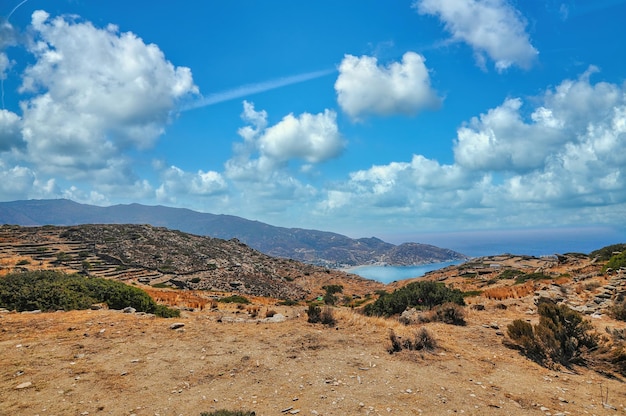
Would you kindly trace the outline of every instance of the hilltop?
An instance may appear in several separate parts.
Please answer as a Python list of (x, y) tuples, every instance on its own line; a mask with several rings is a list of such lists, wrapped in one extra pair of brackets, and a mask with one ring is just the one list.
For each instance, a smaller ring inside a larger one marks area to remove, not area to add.
[(292, 259), (325, 267), (337, 268), (378, 263), (401, 265), (423, 264), (466, 259), (464, 255), (452, 250), (419, 243), (391, 244), (374, 237), (353, 239), (341, 234), (324, 231), (279, 227), (230, 215), (219, 215), (198, 212), (186, 209), (135, 204), (101, 207), (76, 203), (68, 199), (0, 202), (0, 224), (31, 226), (58, 225), (62, 226), (92, 224), (146, 224), (194, 234), (229, 240), (234, 238), (269, 256)]
[[(512, 254), (484, 257), (426, 274), (422, 279), (395, 282), (387, 286), (336, 271), (266, 256), (236, 241), (212, 239), (149, 226), (0, 227), (0, 263), (5, 273), (42, 268), (78, 271), (122, 281), (147, 291), (162, 304), (181, 309), (181, 318), (162, 319), (146, 314), (103, 309), (71, 312), (15, 313), (0, 309), (0, 414), (196, 415), (221, 408), (254, 410), (257, 415), (287, 414), (340, 415), (372, 414), (425, 415), (438, 414), (509, 415), (613, 415), (626, 413), (625, 375), (599, 358), (566, 366), (542, 366), (512, 347), (506, 327), (517, 319), (537, 324), (539, 299), (549, 299), (579, 311), (599, 334), (604, 354), (625, 354), (626, 322), (613, 319), (611, 309), (626, 295), (626, 277), (623, 269), (604, 270), (608, 256), (571, 253), (542, 258)], [(414, 319), (367, 317), (358, 311), (361, 305), (374, 301), (380, 295), (425, 279), (465, 291), (464, 325), (451, 325), (413, 315)], [(315, 300), (327, 285), (343, 285), (343, 290), (332, 312), (336, 321), (331, 327), (307, 322), (307, 303)], [(403, 340), (412, 339), (420, 329), (426, 329), (437, 346), (432, 350), (389, 352), (391, 331)], [(294, 303), (284, 303), (279, 296), (254, 296), (251, 287), (274, 288), (270, 283), (254, 286), (255, 277), (290, 288)], [(223, 303), (218, 300), (233, 295), (245, 295), (250, 304)], [(194, 289), (191, 280), (199, 276), (207, 287)], [(255, 274), (239, 273), (255, 266)], [(242, 284), (230, 284), (236, 275)]]

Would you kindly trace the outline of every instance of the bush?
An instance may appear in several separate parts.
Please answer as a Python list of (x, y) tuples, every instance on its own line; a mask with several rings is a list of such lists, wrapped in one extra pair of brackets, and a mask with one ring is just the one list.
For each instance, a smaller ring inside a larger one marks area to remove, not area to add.
[(415, 351), (425, 350), (430, 351), (434, 350), (437, 346), (436, 340), (432, 336), (424, 327), (414, 332), (413, 339), (408, 339), (404, 340), (396, 335), (394, 331), (390, 329), (389, 337), (391, 344), (388, 350), (390, 354), (401, 351), (404, 349)]
[(153, 313), (159, 316), (168, 317), (179, 316), (180, 312), (155, 303), (146, 292), (118, 281), (89, 277), (85, 277), (75, 274), (69, 275), (55, 271), (36, 271), (10, 274), (0, 280), (0, 306), (18, 311), (41, 310), (45, 311), (87, 309), (96, 303), (106, 303), (110, 309), (122, 309), (128, 306), (132, 307), (141, 312)]
[(343, 286), (341, 285), (326, 285), (328, 286), (324, 286), (321, 288), (325, 289), (325, 293), (323, 297), (324, 303), (327, 305), (334, 305), (337, 301), (337, 297), (334, 295), (337, 293), (342, 293), (343, 291)]
[(465, 313), (462, 307), (452, 302), (449, 302), (436, 308), (434, 315), (434, 320), (448, 324), (464, 326), (466, 324), (465, 317)]
[(517, 343), (528, 357), (544, 364), (556, 363), (566, 365), (583, 361), (583, 354), (597, 345), (597, 337), (591, 333), (592, 326), (589, 322), (584, 320), (581, 314), (564, 305), (557, 305), (550, 301), (542, 301), (537, 308), (540, 316), (540, 322), (534, 326), (522, 320), (515, 320), (507, 327), (507, 333), (512, 340)]
[(332, 308), (328, 307), (324, 307), (323, 309), (316, 305), (311, 304), (307, 310), (308, 320), (309, 323), (321, 323), (328, 326), (332, 326), (335, 325), (336, 321), (333, 314)]
[(515, 278), (515, 284), (520, 284), (530, 280), (536, 281), (537, 280), (547, 280), (552, 278), (542, 273), (529, 273), (527, 274), (521, 274), (516, 277)]
[(500, 279), (513, 279), (520, 275), (524, 274), (525, 273), (520, 270), (514, 269), (507, 269), (503, 271), (502, 271), (498, 277)]
[(606, 270), (610, 268), (611, 269), (616, 270), (622, 267), (626, 267), (626, 251), (623, 251), (619, 254), (613, 255), (609, 260), (605, 266), (603, 267), (602, 272), (606, 272)]
[(616, 244), (607, 246), (595, 251), (591, 252), (589, 256), (593, 258), (597, 257), (600, 261), (606, 261), (610, 259), (616, 252), (622, 252), (626, 251), (626, 244), (622, 243), (623, 244)]
[(427, 281), (416, 281), (396, 290), (390, 294), (383, 294), (373, 303), (367, 305), (364, 310), (365, 314), (371, 316), (390, 316), (402, 313), (405, 309), (413, 307), (419, 310), (427, 310), (439, 305), (450, 302), (460, 305), (464, 305), (463, 292), (457, 289), (451, 289), (439, 282)]
[(222, 298), (218, 300), (219, 302), (226, 303), (251, 304), (250, 303), (250, 302), (246, 297), (239, 295), (233, 295), (231, 296)]
[(626, 298), (622, 298), (617, 300), (616, 300), (614, 304), (610, 309), (610, 313), (614, 318), (622, 321), (626, 321)]

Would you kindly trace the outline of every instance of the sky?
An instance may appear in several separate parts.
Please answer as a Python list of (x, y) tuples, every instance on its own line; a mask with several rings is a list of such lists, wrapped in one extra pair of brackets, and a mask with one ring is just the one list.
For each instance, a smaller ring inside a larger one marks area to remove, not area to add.
[(571, 243), (597, 238), (606, 244), (626, 239), (626, 0), (353, 0), (308, 2), (285, 0), (180, 1), (4, 0), (0, 4), (0, 201), (65, 198), (99, 206), (132, 203), (190, 208), (197, 211), (240, 216), (278, 226), (318, 229), (359, 237), (377, 236), (391, 242), (420, 241), (455, 247), (502, 238), (560, 238)]

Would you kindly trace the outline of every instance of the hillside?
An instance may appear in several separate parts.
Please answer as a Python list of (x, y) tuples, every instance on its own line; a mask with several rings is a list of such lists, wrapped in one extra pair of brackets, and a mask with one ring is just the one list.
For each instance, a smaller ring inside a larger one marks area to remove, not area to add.
[[(369, 292), (382, 288), (382, 284), (353, 275), (291, 260), (273, 258), (250, 248), (236, 239), (226, 240), (189, 234), (149, 225), (111, 224), (107, 225), (86, 225), (63, 227), (52, 226), (36, 227), (0, 226), (0, 259), (21, 269), (61, 269), (68, 272), (81, 272), (92, 276), (110, 278), (147, 285), (163, 285), (182, 289), (224, 291), (235, 291), (242, 294), (293, 300), (298, 300), (323, 292), (321, 286), (338, 282), (348, 288), (354, 287), (354, 294), (363, 294), (364, 290)], [(5, 273), (12, 271), (14, 267), (3, 267)]]
[(336, 233), (306, 229), (277, 227), (263, 223), (234, 216), (203, 213), (185, 209), (135, 204), (102, 207), (80, 204), (67, 200), (30, 200), (26, 201), (0, 202), (0, 224), (6, 224), (26, 226), (100, 224), (148, 224), (194, 234), (226, 239), (236, 238), (253, 248), (270, 256), (292, 259), (322, 266), (335, 268), (385, 262), (394, 265), (411, 265), (465, 259), (464, 255), (451, 250), (420, 243), (410, 243), (397, 246), (374, 237), (355, 239)]
[[(396, 318), (367, 317), (348, 307), (334, 307), (335, 324), (329, 327), (307, 322), (306, 304), (278, 305), (275, 299), (250, 296), (252, 303), (246, 306), (213, 302), (213, 296), (227, 295), (209, 290), (160, 289), (127, 280), (147, 289), (156, 298), (183, 311), (177, 320), (159, 319), (149, 315), (102, 309), (85, 311), (38, 313), (16, 313), (0, 310), (0, 414), (153, 415), (194, 415), (219, 409), (250, 410), (259, 415), (301, 414), (306, 415), (429, 415), (452, 414), (485, 415), (618, 415), (626, 413), (625, 376), (599, 361), (548, 368), (533, 361), (508, 346), (507, 326), (516, 319), (538, 322), (537, 299), (547, 297), (579, 309), (604, 340), (602, 345), (623, 345), (626, 339), (626, 322), (614, 320), (607, 312), (626, 291), (625, 272), (601, 273), (606, 261), (579, 254), (567, 254), (551, 259), (517, 255), (490, 256), (430, 273), (425, 278), (473, 292), (463, 308), (466, 324), (461, 326), (434, 322), (403, 324)], [(0, 261), (5, 269), (73, 266), (72, 262), (57, 263), (44, 256), (41, 264), (23, 263), (44, 251), (39, 247), (64, 248), (72, 257), (87, 238), (112, 257), (131, 253), (140, 255), (134, 267), (153, 261), (139, 250), (162, 250), (149, 241), (166, 241), (162, 230), (144, 226), (135, 228), (45, 227), (34, 234), (18, 233), (12, 242), (5, 226)], [(419, 329), (427, 329), (436, 343), (434, 350), (389, 352), (391, 330), (402, 339), (411, 339)], [(171, 267), (192, 270), (193, 256), (183, 257)], [(245, 259), (243, 246), (217, 245)], [(116, 239), (117, 251), (106, 243), (125, 229), (125, 239)], [(406, 281), (385, 287), (387, 291), (411, 283)], [(184, 236), (179, 243), (192, 241), (194, 236)], [(203, 240), (207, 248), (216, 242)], [(126, 280), (131, 275), (112, 276)], [(336, 284), (346, 276), (336, 275)], [(360, 294), (375, 289), (363, 287)], [(324, 271), (314, 277), (323, 279)], [(304, 265), (292, 262), (296, 269)]]

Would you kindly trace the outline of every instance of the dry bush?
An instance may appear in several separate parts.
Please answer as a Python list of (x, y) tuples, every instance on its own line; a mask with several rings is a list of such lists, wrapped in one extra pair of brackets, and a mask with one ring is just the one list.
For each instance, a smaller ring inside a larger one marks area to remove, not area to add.
[(321, 323), (327, 326), (331, 326), (335, 325), (336, 321), (334, 317), (332, 308), (327, 306), (323, 308), (323, 309), (316, 305), (310, 305), (307, 311), (308, 319), (308, 323)]
[(260, 309), (260, 307), (258, 306), (251, 306), (247, 307), (247, 309), (248, 314), (253, 318), (257, 317), (259, 313)]
[(391, 354), (404, 350), (404, 349), (412, 351), (431, 351), (435, 350), (437, 346), (437, 342), (427, 330), (422, 327), (414, 332), (412, 338), (407, 338), (403, 339), (402, 337), (397, 335), (392, 328), (389, 332), (389, 337), (390, 345), (387, 350)]

